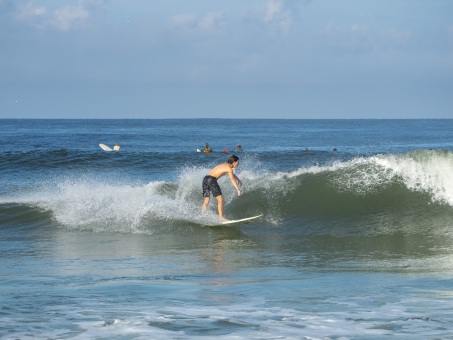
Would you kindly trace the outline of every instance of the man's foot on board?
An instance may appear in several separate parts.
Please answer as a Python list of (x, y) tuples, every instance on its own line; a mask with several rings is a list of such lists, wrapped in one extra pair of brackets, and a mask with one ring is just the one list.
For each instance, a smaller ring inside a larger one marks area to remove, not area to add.
[(222, 223), (228, 222), (231, 221), (223, 217), (220, 217), (220, 219)]

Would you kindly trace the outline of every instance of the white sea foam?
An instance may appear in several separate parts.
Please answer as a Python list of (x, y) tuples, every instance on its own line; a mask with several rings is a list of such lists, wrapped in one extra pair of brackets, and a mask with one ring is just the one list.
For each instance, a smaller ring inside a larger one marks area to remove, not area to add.
[(405, 154), (390, 154), (356, 158), (350, 161), (337, 163), (329, 167), (322, 167), (314, 171), (323, 171), (332, 172), (336, 175), (330, 179), (340, 189), (360, 194), (365, 194), (382, 189), (393, 183), (397, 182), (401, 183), (410, 190), (429, 194), (433, 202), (443, 203), (453, 206), (453, 153), (449, 152), (424, 150)]
[[(302, 304), (300, 309), (288, 308), (276, 306), (268, 307), (263, 299), (255, 298), (248, 302), (213, 306), (207, 305), (200, 306), (183, 304), (162, 306), (136, 307), (124, 303), (119, 306), (109, 305), (109, 310), (104, 310), (103, 304), (84, 302), (69, 309), (55, 307), (48, 307), (49, 320), (44, 320), (51, 330), (41, 329), (34, 329), (32, 338), (29, 330), (16, 329), (11, 337), (6, 336), (2, 339), (32, 339), (57, 338), (70, 334), (72, 339), (105, 338), (128, 339), (132, 337), (136, 339), (197, 339), (208, 336), (218, 339), (340, 339), (386, 337), (411, 338), (418, 336), (426, 338), (445, 336), (453, 327), (443, 320), (449, 306), (440, 306), (429, 318), (423, 310), (423, 304), (431, 304), (432, 300), (425, 298), (405, 298), (387, 302), (385, 297), (377, 307), (369, 304), (370, 296), (351, 299), (333, 298), (324, 302), (330, 306), (331, 311), (310, 311), (310, 307)], [(59, 323), (62, 317), (67, 320), (72, 320), (71, 324)], [(15, 322), (14, 318), (10, 318), (9, 322)], [(50, 315), (58, 316), (51, 320)]]
[(162, 182), (152, 182), (148, 184), (135, 186), (117, 183), (109, 183), (103, 182), (98, 179), (84, 179), (61, 180), (53, 188), (37, 189), (33, 192), (23, 195), (15, 201), (33, 204), (44, 210), (51, 212), (56, 222), (67, 228), (86, 229), (96, 231), (107, 231), (145, 233), (152, 233), (153, 228), (142, 221), (157, 220), (196, 219), (195, 206), (189, 202), (177, 199), (170, 194), (165, 193), (164, 186), (168, 183)]
[(373, 158), (374, 162), (385, 169), (391, 176), (399, 177), (409, 190), (428, 193), (434, 202), (440, 202), (453, 206), (453, 153), (449, 152), (422, 151), (401, 155), (390, 155)]

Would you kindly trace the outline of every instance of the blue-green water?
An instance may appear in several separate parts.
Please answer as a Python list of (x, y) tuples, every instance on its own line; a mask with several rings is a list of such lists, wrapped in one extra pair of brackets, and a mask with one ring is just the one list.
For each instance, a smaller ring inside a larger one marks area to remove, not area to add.
[[(0, 339), (180, 339), (211, 338), (228, 339), (446, 339), (453, 334), (453, 164), (453, 120), (0, 120)], [(221, 151), (227, 148), (235, 152), (236, 143), (243, 144), (237, 175), (243, 183), (243, 196), (237, 198), (228, 178), (219, 180), (225, 197), (225, 216), (233, 219), (264, 213), (263, 220), (238, 227), (211, 228), (201, 226), (207, 220), (216, 220), (216, 204), (212, 199), (207, 216), (201, 217), (201, 179), (214, 165), (226, 161), (229, 155)], [(112, 147), (115, 142), (120, 142), (121, 152), (105, 152), (97, 145), (102, 142)], [(206, 155), (195, 152), (207, 141), (215, 152)]]

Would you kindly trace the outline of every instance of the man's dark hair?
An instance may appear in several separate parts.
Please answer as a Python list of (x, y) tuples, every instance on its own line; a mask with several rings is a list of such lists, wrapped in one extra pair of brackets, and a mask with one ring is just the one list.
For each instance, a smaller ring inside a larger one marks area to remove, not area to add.
[(230, 164), (230, 165), (239, 160), (239, 157), (233, 154), (233, 155), (230, 156), (228, 160), (228, 164)]

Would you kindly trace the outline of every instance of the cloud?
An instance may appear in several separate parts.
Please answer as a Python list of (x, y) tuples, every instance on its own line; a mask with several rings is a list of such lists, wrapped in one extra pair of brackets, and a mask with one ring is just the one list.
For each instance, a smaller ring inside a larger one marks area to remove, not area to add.
[(288, 7), (288, 1), (284, 0), (269, 0), (267, 3), (264, 18), (263, 17), (264, 22), (269, 24), (273, 24), (277, 26), (284, 32), (288, 32), (291, 27), (293, 21), (293, 17), (292, 13)]
[(38, 26), (43, 26), (48, 17), (48, 13), (46, 8), (42, 6), (35, 6), (33, 1), (30, 1), (19, 7), (16, 13), (16, 19), (20, 21), (28, 22)]
[(63, 30), (68, 30), (73, 27), (80, 25), (90, 17), (90, 13), (84, 8), (80, 6), (65, 6), (65, 7), (55, 10), (53, 15), (52, 20), (53, 25)]
[(87, 22), (93, 15), (105, 2), (105, 0), (80, 0), (77, 4), (58, 7), (53, 9), (40, 5), (37, 1), (31, 0), (19, 5), (15, 9), (15, 16), (16, 20), (36, 27), (43, 28), (53, 27), (65, 31), (73, 28), (80, 27)]
[(240, 17), (247, 22), (256, 23), (263, 25), (275, 33), (279, 34), (281, 33), (286, 34), (293, 30), (299, 16), (299, 10), (301, 6), (307, 5), (314, 0), (268, 0), (265, 4), (261, 4), (251, 7), (246, 8)]
[(186, 28), (195, 27), (197, 23), (197, 19), (195, 14), (178, 14), (174, 16), (173, 16), (170, 21), (171, 21), (172, 25)]
[(202, 29), (209, 29), (218, 28), (222, 26), (223, 26), (224, 13), (222, 12), (209, 12), (206, 16), (202, 18), (202, 19), (199, 23), (199, 27)]
[(179, 14), (172, 17), (170, 21), (172, 25), (178, 27), (186, 29), (205, 30), (211, 30), (222, 27), (224, 24), (224, 12), (208, 12), (205, 16), (200, 19), (194, 14)]

